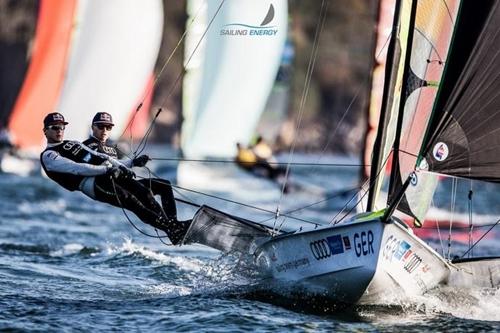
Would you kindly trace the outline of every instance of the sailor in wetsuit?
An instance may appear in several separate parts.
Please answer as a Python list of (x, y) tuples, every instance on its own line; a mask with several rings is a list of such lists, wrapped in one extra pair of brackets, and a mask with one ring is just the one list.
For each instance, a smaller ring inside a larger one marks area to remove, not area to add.
[(64, 131), (67, 124), (62, 114), (56, 112), (48, 114), (45, 118), (43, 131), (47, 139), (47, 147), (40, 155), (41, 164), (48, 177), (63, 187), (71, 191), (79, 190), (91, 198), (103, 202), (132, 211), (144, 222), (166, 232), (172, 243), (176, 244), (181, 241), (189, 225), (168, 220), (161, 206), (157, 203), (149, 189), (133, 179), (136, 174), (119, 161), (107, 155), (92, 150), (78, 141), (64, 140)]
[[(97, 112), (93, 119), (91, 127), (92, 131), (92, 135), (86, 140), (82, 142), (91, 149), (100, 153), (102, 153), (117, 159), (129, 168), (134, 167), (142, 167), (146, 165), (149, 160), (149, 155), (141, 155), (133, 159), (126, 158), (124, 154), (115, 146), (108, 145), (107, 142), (111, 131), (114, 125), (111, 114), (104, 112)], [(151, 190), (154, 195), (160, 195), (163, 208), (166, 215), (169, 220), (177, 222), (177, 213), (176, 206), (171, 184), (168, 180), (157, 178), (146, 178), (137, 180), (137, 181), (147, 188)], [(182, 224), (187, 222), (178, 222)]]

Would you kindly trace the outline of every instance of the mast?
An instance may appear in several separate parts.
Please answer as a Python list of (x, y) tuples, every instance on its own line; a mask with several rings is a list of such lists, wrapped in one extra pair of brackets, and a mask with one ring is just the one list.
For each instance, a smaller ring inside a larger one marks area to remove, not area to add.
[(372, 154), (373, 155), (370, 173), (370, 181), (367, 205), (367, 211), (374, 211), (376, 189), (379, 187), (379, 179), (378, 175), (383, 167), (382, 162), (383, 156), (383, 146), (387, 128), (386, 124), (389, 120), (388, 115), (392, 102), (395, 83), (396, 81), (398, 60), (400, 56), (400, 48), (396, 48), (398, 40), (399, 33), (400, 17), (401, 1), (396, 1), (393, 22), (391, 37), (388, 49), (385, 73), (384, 85), (379, 122), (377, 134)]
[(389, 199), (396, 189), (399, 170), (399, 156), (400, 142), (402, 130), (405, 105), (407, 98), (411, 92), (409, 84), (409, 78), (411, 74), (410, 62), (411, 60), (411, 50), (413, 46), (413, 40), (417, 7), (417, 1), (413, 1), (411, 9), (410, 19), (408, 33), (408, 37), (406, 47), (407, 48), (406, 53), (407, 55), (405, 60), (403, 76), (403, 84), (401, 94), (402, 98), (400, 99), (399, 104), (395, 140), (394, 138), (393, 155), (391, 169), (389, 192)]

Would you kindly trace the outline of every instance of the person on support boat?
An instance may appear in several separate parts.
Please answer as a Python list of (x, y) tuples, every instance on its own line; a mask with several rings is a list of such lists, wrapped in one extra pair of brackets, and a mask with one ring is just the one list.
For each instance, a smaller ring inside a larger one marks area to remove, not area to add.
[(250, 171), (254, 170), (254, 169), (257, 164), (257, 158), (254, 152), (251, 149), (244, 147), (240, 142), (236, 143), (237, 153), (235, 159), (236, 164), (242, 168), (248, 171)]
[(275, 180), (279, 177), (285, 175), (286, 169), (277, 165), (277, 159), (273, 155), (272, 149), (263, 138), (262, 136), (258, 136), (255, 145), (253, 145), (252, 150), (257, 159), (256, 166), (264, 169), (268, 178)]
[(165, 232), (173, 244), (178, 244), (183, 238), (189, 226), (189, 222), (183, 223), (168, 217), (149, 189), (134, 179), (135, 173), (125, 165), (111, 156), (93, 150), (78, 141), (64, 140), (64, 131), (67, 124), (62, 114), (56, 112), (47, 114), (43, 122), (43, 131), (47, 140), (47, 146), (40, 156), (41, 165), (48, 177), (69, 191), (80, 191), (92, 199), (131, 211), (145, 223)]
[[(144, 154), (132, 159), (127, 158), (125, 154), (115, 146), (107, 144), (109, 137), (114, 125), (111, 114), (104, 112), (97, 112), (93, 118), (91, 126), (92, 134), (87, 140), (83, 141), (84, 144), (93, 150), (107, 155), (115, 159), (117, 159), (129, 168), (136, 167), (144, 167), (150, 159), (149, 156)], [(157, 178), (146, 178), (137, 180), (137, 181), (150, 190), (155, 195), (159, 195), (161, 199), (162, 207), (168, 219), (173, 221), (177, 221), (177, 212), (175, 200), (171, 184), (168, 180)], [(187, 223), (190, 221), (185, 221), (181, 223)]]
[[(263, 145), (267, 145), (260, 136), (260, 141), (256, 142), (261, 146), (256, 145), (250, 148), (246, 148), (239, 142), (236, 144), (237, 152), (235, 159), (236, 164), (245, 170), (253, 173), (256, 175), (268, 178), (273, 181), (279, 184), (284, 179), (279, 177), (285, 174), (284, 170), (272, 165), (269, 159), (265, 154), (266, 152)], [(288, 193), (289, 189), (289, 185), (285, 185), (284, 192)], [(271, 153), (271, 158), (274, 158)]]

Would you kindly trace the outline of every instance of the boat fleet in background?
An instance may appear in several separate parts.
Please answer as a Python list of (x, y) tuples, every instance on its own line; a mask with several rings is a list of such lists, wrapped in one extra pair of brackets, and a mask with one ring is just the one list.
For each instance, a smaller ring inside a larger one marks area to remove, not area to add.
[[(114, 115), (117, 140), (133, 116), (127, 137), (141, 138), (148, 126), (155, 77), (153, 72), (163, 34), (163, 4), (161, 0), (41, 0), (31, 62), (12, 110), (4, 138), (15, 145), (16, 153), (3, 153), (0, 162), (3, 171), (24, 174), (40, 170), (35, 160), (43, 146), (42, 118), (54, 109), (64, 114), (69, 125), (65, 134), (68, 139), (83, 140), (89, 135), (90, 120), (96, 112), (104, 111)], [(226, 174), (221, 174), (213, 163), (196, 163), (191, 160), (234, 158), (237, 143), (249, 144), (261, 119), (268, 117), (278, 124), (286, 113), (289, 90), (276, 79), (293, 56), (288, 38), (288, 5), (286, 0), (264, 1), (243, 0), (229, 1), (188, 0), (187, 5), (186, 37), (184, 42), (183, 117), (180, 146), (184, 159), (178, 164), (177, 181), (181, 186), (198, 190), (223, 191), (235, 185)], [(433, 287), (445, 284), (467, 285), (488, 283), (475, 276), (494, 271), (490, 287), (498, 287), (498, 264), (492, 259), (470, 262), (449, 262), (424, 243), (397, 217), (378, 212), (379, 198), (368, 197), (368, 213), (345, 221), (340, 225), (317, 226), (289, 234), (245, 221), (207, 207), (200, 208), (185, 243), (201, 243), (223, 250), (251, 250), (258, 264), (275, 280), (291, 282), (293, 288), (351, 303), (374, 303), (397, 290), (410, 295), (420, 295)], [(387, 76), (383, 57), (379, 57), (373, 72), (371, 103), (366, 147), (379, 146), (379, 151), (365, 151), (365, 162), (379, 169), (367, 170), (365, 174), (380, 180), (396, 136), (402, 137), (399, 149), (408, 155), (398, 156), (391, 169), (399, 172), (388, 196), (394, 199), (395, 191), (408, 180), (425, 136), (454, 29), (460, 1), (452, 1), (446, 9), (432, 1), (419, 1), (418, 13), (409, 14), (418, 6), (409, 0), (395, 1), (382, 0), (380, 8), (376, 55), (380, 53), (392, 30), (392, 12), (399, 10), (401, 37), (390, 51), (392, 74)], [(426, 212), (439, 178), (427, 174), (431, 155), (445, 160), (450, 152), (448, 146), (435, 147), (422, 163), (422, 170), (411, 179), (410, 189), (403, 199), (410, 226), (416, 221), (426, 222), (421, 212)], [(274, 193), (274, 200), (280, 196), (279, 187), (260, 183), (259, 189)], [(370, 182), (366, 186), (372, 193), (381, 194), (382, 182)], [(240, 170), (232, 176), (242, 180), (255, 177)], [(379, 126), (379, 109), (387, 112), (385, 123)], [(242, 241), (235, 230), (253, 238)], [(382, 97), (383, 84), (393, 95)], [(217, 220), (223, 222), (226, 229), (212, 225)], [(412, 110), (399, 110), (400, 100), (405, 100), (404, 107)], [(416, 123), (405, 132), (405, 125), (416, 119)], [(405, 80), (413, 85), (400, 90)], [(486, 15), (496, 15), (496, 5)], [(380, 137), (380, 126), (388, 131)], [(412, 23), (419, 33), (412, 34)], [(398, 113), (406, 116), (398, 122)], [(413, 51), (426, 56), (412, 56)], [(383, 142), (375, 143), (377, 134)]]
[[(132, 0), (119, 1), (71, 0), (66, 1), (42, 0), (40, 4), (30, 63), (19, 92), (11, 111), (7, 128), (10, 138), (16, 148), (16, 155), (5, 154), (2, 163), (2, 171), (26, 174), (36, 166), (36, 173), (41, 169), (29, 158), (37, 157), (45, 142), (41, 126), (44, 115), (57, 110), (62, 112), (70, 124), (66, 131), (66, 137), (77, 140), (85, 140), (90, 132), (90, 121), (94, 113), (104, 111), (113, 114), (116, 123), (115, 140), (120, 135), (141, 103), (143, 111), (138, 113), (128, 134), (136, 138), (142, 136), (149, 121), (148, 116), (152, 94), (153, 72), (162, 39), (163, 27), (163, 5), (161, 0), (142, 1)], [(27, 162), (31, 167), (23, 167)]]

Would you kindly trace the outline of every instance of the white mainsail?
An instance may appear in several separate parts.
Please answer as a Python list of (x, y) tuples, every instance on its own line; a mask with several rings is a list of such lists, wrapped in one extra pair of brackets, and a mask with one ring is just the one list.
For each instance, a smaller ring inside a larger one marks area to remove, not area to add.
[(115, 123), (114, 135), (118, 136), (122, 133), (131, 113), (142, 99), (146, 85), (151, 76), (157, 57), (162, 37), (163, 19), (163, 6), (161, 0), (105, 0), (80, 0), (67, 72), (57, 110), (64, 114), (71, 126), (67, 127), (66, 138), (84, 140), (89, 136), (91, 119), (96, 112), (110, 112)]
[[(277, 73), (287, 34), (287, 1), (283, 0), (274, 1), (228, 0), (224, 2), (202, 0), (188, 1), (188, 12), (194, 24), (188, 26), (188, 34), (186, 38), (185, 59), (186, 74), (184, 78), (183, 114), (184, 118), (182, 130), (181, 146), (185, 157), (232, 157), (236, 154), (236, 142), (248, 143), (254, 133), (259, 117), (263, 111)], [(195, 49), (201, 39), (200, 45)]]

